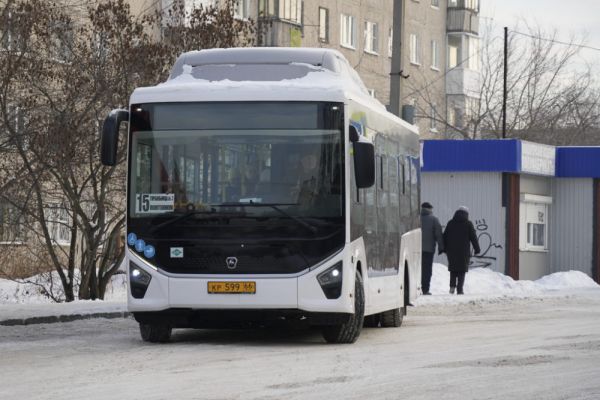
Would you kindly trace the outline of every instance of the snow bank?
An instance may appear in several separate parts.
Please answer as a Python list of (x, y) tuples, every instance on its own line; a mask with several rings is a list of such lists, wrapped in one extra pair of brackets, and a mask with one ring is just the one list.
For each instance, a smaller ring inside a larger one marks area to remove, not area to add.
[[(50, 280), (52, 280), (52, 290), (55, 295), (62, 292), (60, 280), (55, 271), (52, 275), (48, 274), (37, 275), (23, 280), (29, 283), (14, 282), (10, 280), (0, 279), (0, 304), (37, 304), (54, 303), (52, 299), (47, 296), (40, 285), (44, 285), (45, 288), (50, 288)], [(124, 303), (126, 300), (126, 278), (124, 274), (119, 274), (113, 276), (106, 290), (105, 300)]]
[(576, 290), (600, 290), (600, 285), (596, 284), (589, 276), (579, 271), (560, 272), (545, 276), (535, 281), (521, 280), (516, 281), (506, 275), (484, 268), (474, 268), (467, 273), (464, 286), (465, 296), (452, 295), (448, 294), (450, 275), (446, 265), (436, 263), (433, 267), (433, 272), (430, 289), (432, 296), (420, 296), (416, 305), (469, 302), (480, 300), (491, 300), (506, 297), (536, 297), (553, 296), (560, 292), (572, 292)]

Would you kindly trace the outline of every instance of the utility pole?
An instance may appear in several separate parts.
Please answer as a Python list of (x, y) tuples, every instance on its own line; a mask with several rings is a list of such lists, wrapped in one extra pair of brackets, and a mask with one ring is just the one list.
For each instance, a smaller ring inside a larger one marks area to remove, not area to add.
[(390, 112), (400, 117), (400, 96), (401, 64), (402, 34), (403, 0), (393, 0), (393, 19), (392, 56), (390, 78)]
[(503, 88), (503, 92), (502, 115), (502, 139), (506, 138), (506, 124), (507, 102), (507, 75), (508, 69), (507, 71), (508, 65), (508, 28), (504, 26), (504, 69)]

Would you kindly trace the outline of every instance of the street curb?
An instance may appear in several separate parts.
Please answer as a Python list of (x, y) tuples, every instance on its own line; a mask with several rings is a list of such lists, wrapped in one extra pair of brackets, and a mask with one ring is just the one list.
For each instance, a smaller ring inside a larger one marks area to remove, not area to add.
[(112, 319), (121, 318), (130, 318), (131, 313), (123, 311), (121, 312), (106, 312), (86, 314), (73, 314), (49, 316), (37, 317), (33, 317), (21, 319), (11, 319), (0, 321), (0, 326), (15, 326), (41, 324), (70, 322), (80, 320), (102, 318)]

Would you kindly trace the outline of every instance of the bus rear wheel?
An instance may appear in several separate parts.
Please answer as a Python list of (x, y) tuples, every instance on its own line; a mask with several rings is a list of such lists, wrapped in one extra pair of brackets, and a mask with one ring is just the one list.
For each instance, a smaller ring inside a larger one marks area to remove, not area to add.
[(381, 327), (400, 327), (402, 323), (403, 319), (404, 311), (399, 308), (394, 309), (386, 311), (381, 313)]
[(409, 296), (407, 284), (408, 280), (405, 272), (405, 278), (403, 286), (405, 288), (404, 293), (404, 301), (405, 306), (401, 308), (392, 309), (381, 313), (381, 327), (401, 327), (403, 320), (403, 316), (406, 315), (406, 306), (409, 301)]
[(149, 324), (139, 323), (140, 333), (143, 340), (147, 342), (158, 343), (164, 343), (169, 341), (171, 336), (172, 329), (169, 325), (163, 324)]
[(360, 335), (363, 326), (364, 318), (364, 310), (365, 304), (364, 291), (361, 278), (357, 273), (355, 281), (354, 301), (355, 311), (351, 318), (345, 323), (337, 325), (324, 327), (322, 333), (325, 340), (329, 343), (336, 343), (340, 344), (345, 343), (354, 343)]

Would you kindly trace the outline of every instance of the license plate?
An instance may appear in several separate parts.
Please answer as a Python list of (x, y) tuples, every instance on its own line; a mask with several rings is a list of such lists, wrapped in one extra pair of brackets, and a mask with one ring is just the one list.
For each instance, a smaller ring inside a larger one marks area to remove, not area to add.
[(256, 283), (253, 281), (208, 281), (208, 294), (256, 294)]

